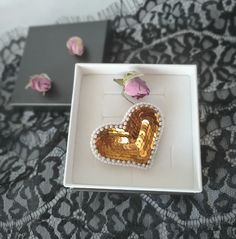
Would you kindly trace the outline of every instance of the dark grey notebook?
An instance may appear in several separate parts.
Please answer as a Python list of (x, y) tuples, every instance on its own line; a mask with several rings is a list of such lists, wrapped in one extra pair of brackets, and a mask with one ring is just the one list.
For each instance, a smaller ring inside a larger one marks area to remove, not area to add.
[[(86, 63), (97, 63), (106, 62), (106, 57), (109, 53), (109, 21), (102, 21), (100, 22), (92, 22), (69, 24), (46, 26), (31, 27), (29, 31), (18, 77), (13, 94), (11, 104), (15, 106), (69, 106), (71, 102), (72, 90), (73, 86), (74, 68), (75, 63), (83, 62)], [(30, 89), (25, 90), (25, 86), (28, 82), (30, 76), (46, 72), (53, 81), (52, 89), (44, 96), (40, 93), (34, 91)], [(79, 36), (83, 39), (85, 46), (85, 52), (82, 57), (78, 57), (71, 55), (66, 47), (66, 42), (70, 36)]]

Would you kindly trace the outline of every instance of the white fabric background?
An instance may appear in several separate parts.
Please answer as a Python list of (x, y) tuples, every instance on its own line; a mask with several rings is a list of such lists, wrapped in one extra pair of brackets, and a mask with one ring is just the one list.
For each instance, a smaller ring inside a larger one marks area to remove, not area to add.
[[(103, 12), (107, 10), (106, 15), (110, 13), (111, 19), (113, 15), (114, 17), (114, 12), (111, 10), (116, 8), (115, 7), (120, 5), (120, 0), (0, 0), (0, 35), (9, 31), (15, 28), (32, 26), (33, 25), (38, 25), (53, 24), (57, 20), (63, 16), (66, 17), (79, 16), (81, 20), (85, 20), (100, 19)], [(135, 6), (142, 4), (145, 0), (136, 0), (132, 1), (128, 0), (124, 0), (125, 5), (129, 10), (129, 12), (135, 11), (136, 7)], [(114, 8), (108, 8), (112, 5), (114, 6)], [(89, 15), (92, 18), (88, 18)]]

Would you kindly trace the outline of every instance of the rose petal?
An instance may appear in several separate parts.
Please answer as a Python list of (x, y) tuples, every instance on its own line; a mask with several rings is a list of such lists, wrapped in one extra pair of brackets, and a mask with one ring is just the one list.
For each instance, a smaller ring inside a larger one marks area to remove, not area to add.
[(67, 41), (66, 45), (70, 53), (70, 54), (75, 55), (82, 56), (84, 52), (84, 47), (83, 40), (79, 37), (76, 36), (69, 38)]
[(51, 80), (48, 76), (47, 74), (38, 74), (40, 75), (35, 75), (31, 76), (29, 83), (30, 84), (27, 84), (26, 88), (30, 87), (34, 90), (39, 92), (43, 92), (44, 93), (51, 89)]
[(150, 91), (150, 90), (147, 85), (146, 82), (138, 77), (131, 79), (126, 82), (124, 88), (124, 92), (128, 95), (133, 97), (137, 99), (142, 98), (147, 95), (149, 95)]

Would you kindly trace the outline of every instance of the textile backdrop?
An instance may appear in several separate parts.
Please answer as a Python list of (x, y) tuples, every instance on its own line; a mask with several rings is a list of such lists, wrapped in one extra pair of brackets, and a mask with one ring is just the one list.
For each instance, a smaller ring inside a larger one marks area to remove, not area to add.
[(232, 0), (217, 1), (213, 0), (203, 1), (158, 0), (154, 1), (149, 0), (133, 15), (121, 16), (117, 14), (113, 20), (112, 51), (110, 62), (182, 64), (197, 64), (199, 90), (203, 192), (195, 195), (139, 194), (84, 192), (63, 187), (62, 182), (63, 177), (69, 116), (69, 111), (12, 110), (8, 105), (19, 68), (25, 42), (25, 35), (13, 34), (9, 41), (0, 51), (0, 105), (0, 238), (127, 238), (131, 239), (150, 238), (236, 238), (236, 81), (236, 2)]

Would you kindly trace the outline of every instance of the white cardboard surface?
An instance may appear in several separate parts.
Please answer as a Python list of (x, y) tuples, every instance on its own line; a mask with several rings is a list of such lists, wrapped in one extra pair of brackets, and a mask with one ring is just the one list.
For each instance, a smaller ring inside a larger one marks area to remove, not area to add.
[[(68, 138), (67, 155), (65, 168), (64, 183), (65, 186), (86, 189), (153, 191), (184, 192), (200, 192), (202, 189), (199, 132), (198, 103), (197, 88), (196, 66), (192, 65), (155, 65), (115, 64), (76, 64), (75, 69), (74, 89), (72, 100), (70, 125)], [(152, 93), (141, 101), (153, 103), (161, 109), (164, 116), (165, 124), (157, 155), (152, 168), (145, 170), (136, 168), (108, 165), (95, 160), (90, 150), (90, 137), (93, 130), (104, 123), (117, 123), (121, 120), (131, 104), (120, 95), (121, 87), (113, 81), (113, 78), (121, 78), (122, 74), (130, 70), (135, 70), (144, 73), (144, 77)]]

